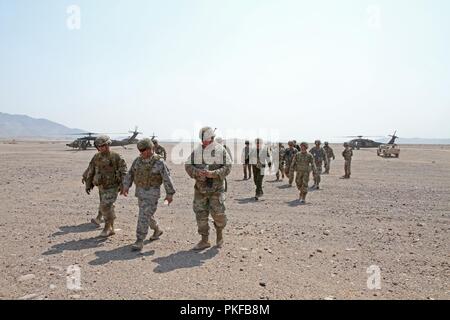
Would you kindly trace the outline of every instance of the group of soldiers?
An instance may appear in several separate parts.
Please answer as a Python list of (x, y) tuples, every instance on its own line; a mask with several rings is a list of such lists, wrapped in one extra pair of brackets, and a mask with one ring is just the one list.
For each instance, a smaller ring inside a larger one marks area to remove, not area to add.
[[(90, 221), (98, 226), (105, 224), (100, 236), (107, 237), (115, 234), (114, 223), (116, 218), (114, 204), (119, 194), (127, 197), (130, 187), (135, 183), (135, 195), (138, 199), (139, 212), (136, 231), (136, 241), (131, 248), (136, 251), (142, 250), (150, 227), (153, 231), (150, 240), (157, 240), (163, 233), (155, 218), (155, 214), (161, 194), (161, 185), (164, 185), (166, 195), (165, 202), (169, 206), (176, 192), (170, 173), (165, 161), (167, 156), (165, 149), (154, 139), (145, 138), (136, 143), (140, 154), (133, 162), (128, 170), (124, 159), (117, 153), (110, 150), (111, 140), (108, 136), (101, 136), (96, 139), (94, 144), (98, 151), (93, 157), (83, 175), (82, 182), (88, 195), (96, 185), (99, 191), (100, 204), (97, 217)], [(212, 217), (216, 233), (216, 244), (219, 248), (224, 244), (223, 231), (227, 223), (227, 217), (225, 213), (226, 177), (230, 174), (232, 166), (231, 152), (220, 138), (216, 140), (215, 128), (203, 127), (198, 134), (201, 142), (192, 152), (185, 163), (185, 170), (190, 177), (195, 180), (193, 206), (199, 234), (201, 238), (193, 250), (202, 250), (211, 246), (209, 239), (209, 216)], [(277, 177), (287, 175), (291, 186), (296, 172), (296, 183), (300, 193), (300, 203), (304, 203), (307, 192), (310, 173), (313, 172), (314, 180), (314, 188), (318, 189), (323, 162), (325, 166), (325, 174), (329, 173), (331, 159), (336, 159), (327, 142), (322, 149), (320, 141), (316, 141), (316, 146), (307, 152), (308, 144), (303, 142), (298, 146), (295, 141), (290, 141), (286, 150), (280, 143), (278, 152), (280, 160)], [(263, 140), (258, 138), (253, 149), (248, 140), (242, 154), (245, 181), (253, 176), (256, 187), (256, 200), (263, 195), (262, 185), (266, 166), (272, 166), (272, 151), (270, 147), (263, 144)], [(350, 178), (350, 168), (352, 152), (346, 143), (343, 155), (346, 161), (344, 178)]]
[[(331, 161), (335, 159), (335, 154), (327, 141), (322, 148), (320, 139), (315, 141), (315, 146), (310, 149), (308, 154), (308, 143), (303, 142), (298, 145), (296, 140), (288, 141), (288, 146), (286, 149), (281, 142), (278, 144), (276, 152), (278, 155), (278, 169), (276, 173), (277, 181), (282, 180), (286, 176), (288, 179), (289, 186), (292, 186), (295, 176), (296, 185), (300, 193), (299, 198), (300, 204), (305, 204), (306, 196), (309, 189), (308, 185), (311, 173), (313, 174), (314, 184), (311, 189), (316, 190), (320, 189), (321, 175), (330, 173)], [(245, 147), (242, 153), (242, 159), (244, 174), (244, 180), (251, 178), (251, 173), (253, 172), (255, 187), (256, 185), (255, 200), (258, 200), (263, 194), (263, 186), (264, 168), (272, 166), (272, 149), (268, 146), (262, 147), (262, 139), (255, 139), (255, 148), (251, 149), (249, 141), (245, 141)], [(345, 172), (343, 179), (350, 179), (351, 162), (353, 154), (351, 147), (348, 143), (344, 143), (344, 151), (342, 152), (345, 162), (344, 168)]]

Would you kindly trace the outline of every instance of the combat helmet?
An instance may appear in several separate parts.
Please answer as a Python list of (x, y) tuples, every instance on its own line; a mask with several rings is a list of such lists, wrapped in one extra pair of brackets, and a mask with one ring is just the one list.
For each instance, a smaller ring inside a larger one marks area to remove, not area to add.
[(324, 143), (325, 146), (328, 146), (329, 144), (326, 140)]
[(139, 140), (137, 144), (137, 148), (140, 150), (143, 150), (152, 149), (154, 146), (153, 142), (148, 138), (144, 138), (144, 139)]
[(94, 142), (94, 146), (98, 148), (99, 147), (106, 145), (111, 145), (112, 142), (109, 136), (105, 135), (101, 135), (96, 138)]
[(349, 145), (348, 141), (347, 143), (346, 141), (343, 145), (344, 147), (348, 147)]
[(309, 147), (307, 142), (301, 142), (300, 146), (305, 146), (307, 150)]
[(321, 141), (319, 140), (315, 140), (314, 144), (317, 145), (317, 144), (321, 145)]
[(199, 137), (201, 140), (202, 141), (206, 141), (210, 140), (210, 139), (215, 137), (215, 130), (208, 126), (201, 128), (199, 132)]

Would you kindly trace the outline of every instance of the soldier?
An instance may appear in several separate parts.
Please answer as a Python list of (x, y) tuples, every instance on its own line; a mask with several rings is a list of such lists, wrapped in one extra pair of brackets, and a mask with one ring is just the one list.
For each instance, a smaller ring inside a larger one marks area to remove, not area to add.
[(327, 156), (325, 151), (321, 146), (320, 148), (321, 142), (320, 140), (316, 140), (315, 143), (315, 147), (311, 148), (310, 153), (311, 154), (313, 155), (316, 167), (316, 171), (314, 175), (314, 184), (312, 188), (318, 190), (321, 179), (322, 168), (323, 162), (325, 162), (325, 166), (327, 166), (328, 160), (327, 161)]
[(202, 250), (211, 246), (209, 239), (209, 229), (208, 218), (210, 213), (213, 219), (216, 232), (216, 243), (219, 248), (223, 245), (223, 230), (226, 226), (227, 220), (225, 213), (225, 204), (224, 179), (231, 171), (232, 164), (229, 155), (222, 146), (214, 141), (215, 133), (211, 127), (205, 127), (200, 130), (199, 135), (202, 144), (194, 150), (188, 159), (185, 165), (185, 169), (189, 176), (195, 180), (193, 208), (197, 219), (198, 232), (201, 236), (201, 240), (194, 248), (194, 250)]
[[(120, 155), (110, 150), (111, 139), (107, 136), (99, 136), (95, 141), (95, 145), (99, 152), (91, 160), (87, 169), (83, 175), (82, 181), (85, 185), (86, 192), (89, 194), (92, 189), (97, 186), (99, 190), (100, 202), (99, 211), (102, 215), (105, 221), (105, 227), (99, 236), (106, 237), (114, 234), (114, 222), (115, 218), (114, 205), (122, 185), (123, 179), (127, 170), (126, 164)], [(97, 224), (101, 222), (98, 216), (93, 222)]]
[(255, 200), (257, 200), (264, 194), (262, 184), (263, 186), (263, 181), (264, 177), (266, 164), (268, 165), (272, 163), (271, 154), (268, 147), (263, 146), (263, 141), (260, 137), (255, 140), (256, 147), (251, 150), (249, 156), (252, 167), (254, 181), (256, 188), (255, 196)]
[[(249, 142), (247, 139), (245, 142), (245, 146), (242, 152), (242, 159), (244, 175), (244, 180), (251, 179), (251, 168), (249, 156), (250, 152)], [(248, 172), (248, 177), (247, 174), (247, 170)]]
[(297, 144), (296, 140), (293, 140), (294, 147), (297, 151), (301, 151), (301, 149), (299, 145)]
[[(232, 156), (231, 151), (228, 146), (227, 146), (225, 141), (220, 137), (218, 137), (214, 140), (218, 143), (223, 146), (223, 147), (227, 152), (231, 160), (232, 162), (233, 160)], [(224, 192), (227, 192), (227, 180), (225, 177), (224, 182), (225, 186), (224, 188)]]
[(152, 139), (152, 140), (154, 147), (154, 153), (160, 156), (165, 162), (166, 160), (167, 154), (165, 148), (163, 146), (159, 145), (159, 143), (157, 139)]
[(154, 145), (150, 139), (146, 138), (139, 141), (137, 145), (140, 155), (134, 161), (123, 181), (123, 188), (121, 194), (127, 197), (130, 188), (134, 182), (136, 186), (135, 195), (138, 199), (139, 213), (136, 235), (137, 239), (132, 248), (135, 252), (143, 249), (143, 242), (147, 235), (149, 226), (154, 231), (150, 239), (151, 241), (159, 239), (163, 232), (159, 227), (157, 222), (154, 218), (160, 196), (160, 187), (163, 183), (166, 193), (165, 201), (169, 204), (173, 201), (173, 196), (175, 192), (169, 170), (161, 156), (154, 153)]
[(340, 177), (344, 179), (349, 179), (351, 174), (351, 164), (353, 153), (352, 149), (351, 149), (349, 144), (346, 141), (344, 144), (345, 149), (342, 153), (343, 158), (344, 157), (345, 162), (344, 166), (345, 174), (343, 177)]
[(280, 179), (280, 171), (281, 173), (281, 179), (282, 181), (284, 179), (285, 175), (285, 168), (284, 170), (285, 162), (285, 158), (284, 160), (285, 154), (285, 149), (282, 143), (279, 143), (278, 146), (279, 167), (279, 169), (276, 174), (277, 181), (279, 181)]
[(290, 167), (291, 163), (297, 152), (298, 152), (296, 148), (295, 149), (295, 145), (294, 141), (289, 141), (288, 143), (288, 147), (285, 151), (284, 160), (285, 158), (285, 173), (289, 180), (289, 184), (291, 187), (293, 182), (294, 176), (289, 175)]
[(328, 142), (324, 142), (324, 149), (326, 153), (327, 157), (327, 161), (328, 160), (325, 165), (325, 170), (324, 174), (329, 174), (331, 165), (331, 159), (335, 160), (335, 157), (333, 149), (330, 147)]
[(297, 187), (300, 192), (299, 196), (300, 204), (304, 204), (308, 190), (308, 186), (310, 173), (312, 170), (314, 175), (316, 172), (316, 168), (314, 159), (312, 155), (307, 152), (308, 146), (309, 145), (305, 142), (300, 143), (301, 151), (296, 153), (291, 163), (290, 170), (289, 169), (290, 178), (294, 176), (294, 172), (297, 172), (296, 179), (296, 183)]

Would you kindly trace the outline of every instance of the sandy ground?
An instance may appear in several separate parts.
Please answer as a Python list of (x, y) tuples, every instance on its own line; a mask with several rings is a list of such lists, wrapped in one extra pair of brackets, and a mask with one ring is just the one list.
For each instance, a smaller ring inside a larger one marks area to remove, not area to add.
[[(260, 202), (253, 202), (254, 188), (252, 181), (242, 181), (242, 167), (236, 164), (228, 179), (229, 191), (226, 205), (229, 221), (225, 235), (226, 244), (222, 249), (212, 248), (200, 253), (190, 250), (199, 240), (192, 206), (193, 184), (181, 165), (169, 164), (177, 191), (173, 204), (167, 208), (161, 200), (156, 216), (165, 233), (160, 240), (147, 244), (141, 254), (132, 252), (130, 246), (134, 242), (137, 217), (137, 199), (120, 197), (117, 203), (116, 235), (106, 240), (97, 237), (101, 230), (88, 223), (97, 213), (98, 192), (87, 195), (81, 182), (81, 174), (94, 154), (93, 150), (81, 152), (67, 150), (62, 142), (19, 142), (15, 144), (0, 143), (0, 226), (1, 256), (0, 299), (327, 299), (450, 299), (450, 146), (402, 146), (401, 159), (384, 159), (377, 157), (375, 149), (355, 151), (352, 180), (338, 179), (343, 173), (342, 146), (334, 146), (337, 156), (329, 176), (323, 176), (322, 190), (309, 193), (307, 206), (298, 206), (296, 188), (286, 188), (286, 180), (276, 183), (274, 176), (265, 178), (265, 197)], [(369, 266), (380, 267), (380, 289), (368, 289), (367, 281), (372, 275)], [(122, 154), (129, 166), (137, 153), (134, 148), (126, 149), (113, 148)], [(80, 291), (70, 276), (80, 270)]]

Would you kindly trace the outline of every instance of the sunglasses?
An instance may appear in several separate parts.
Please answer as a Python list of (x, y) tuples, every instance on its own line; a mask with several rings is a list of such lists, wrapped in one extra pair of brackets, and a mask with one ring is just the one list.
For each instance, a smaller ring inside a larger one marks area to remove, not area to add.
[(139, 149), (138, 149), (140, 153), (142, 153), (146, 151), (148, 149), (141, 149), (143, 150)]

